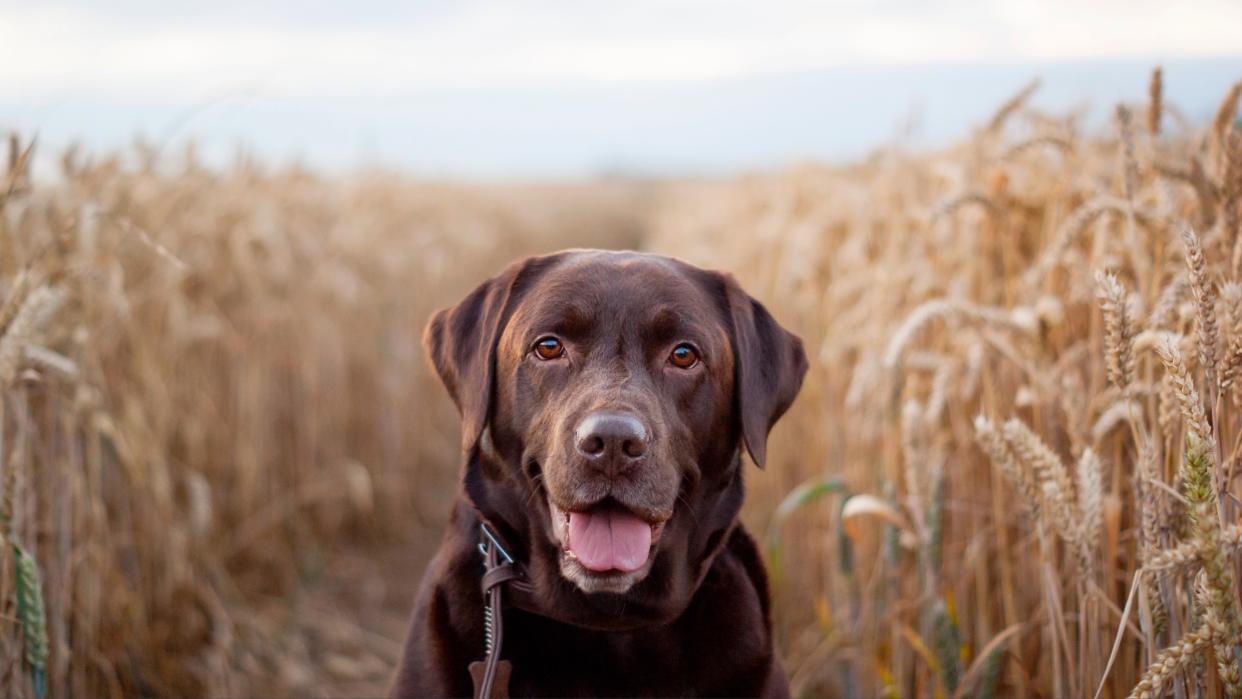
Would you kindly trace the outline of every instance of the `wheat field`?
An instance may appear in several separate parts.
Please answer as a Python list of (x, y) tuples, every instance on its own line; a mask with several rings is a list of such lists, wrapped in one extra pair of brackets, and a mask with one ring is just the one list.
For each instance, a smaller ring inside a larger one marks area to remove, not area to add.
[(889, 147), (856, 164), (705, 181), (481, 185), (421, 181), (383, 172), (333, 178), (241, 159), (225, 171), (200, 164), (192, 150), (171, 155), (140, 145), (119, 154), (61, 153), (56, 172), (31, 172), (36, 141), (14, 135), (0, 181), (0, 533), (0, 692), (7, 696), (376, 695), (392, 670), (420, 571), (434, 547), (457, 477), (457, 419), (417, 343), (425, 319), (516, 256), (575, 246), (649, 249), (732, 272), (808, 343), (813, 364), (801, 397), (773, 434), (766, 471), (749, 468), (746, 522), (764, 544), (774, 585), (776, 633), (795, 694), (810, 696), (1241, 696), (1239, 611), (1242, 535), (1237, 480), (1242, 447), (1242, 137), (1239, 82), (1202, 124), (1164, 102), (1158, 69), (1149, 94), (1112, 109), (1106, 129), (1088, 129), (1086, 113), (1046, 114), (1030, 106), (1033, 83), (952, 147), (929, 153)]

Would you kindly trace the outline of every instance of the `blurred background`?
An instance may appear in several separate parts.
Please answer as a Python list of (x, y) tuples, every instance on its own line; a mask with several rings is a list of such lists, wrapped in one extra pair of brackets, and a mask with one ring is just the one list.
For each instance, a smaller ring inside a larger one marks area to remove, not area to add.
[(1196, 118), (1210, 112), (1236, 75), (1241, 6), (1228, 0), (1183, 3), (959, 2), (663, 2), (603, 3), (523, 2), (235, 2), (195, 3), (124, 0), (117, 2), (0, 3), (0, 117), (8, 126), (39, 135), (50, 151), (78, 142), (94, 151), (129, 146), (138, 135), (163, 150), (193, 143), (208, 162), (223, 165), (242, 151), (273, 164), (298, 163), (333, 173), (380, 166), (426, 176), (480, 179), (714, 175), (778, 168), (798, 161), (849, 161), (893, 140), (919, 147), (945, 145), (1035, 76), (1045, 80), (1034, 104), (1054, 111), (1110, 103), (1142, 93), (1150, 66), (1160, 62), (1166, 71), (1169, 96)]
[[(1146, 310), (1184, 266), (1162, 221), (1189, 220), (1233, 241), (1242, 164), (1234, 127), (1242, 82), (1242, 4), (1230, 1), (1162, 2), (541, 2), (12, 2), (0, 0), (0, 130), (12, 133), (0, 177), (0, 531), (12, 552), (0, 560), (0, 693), (11, 696), (380, 696), (394, 667), (421, 571), (435, 548), (457, 481), (457, 416), (418, 344), (424, 321), (516, 257), (568, 247), (641, 248), (732, 272), (810, 346), (814, 365), (801, 399), (774, 434), (770, 467), (749, 472), (746, 522), (764, 543), (775, 582), (777, 639), (798, 695), (1033, 696), (1095, 693), (1137, 563), (1133, 444), (1097, 423), (1111, 406), (1092, 271), (1120, 268)], [(1106, 457), (1107, 506), (1091, 588), (1053, 535), (1028, 521), (975, 443), (971, 418), (1022, 416), (1071, 461), (1089, 444)], [(1127, 638), (1106, 687), (1124, 695), (1140, 678), (1164, 632)], [(841, 504), (854, 494), (874, 494), (881, 525), (846, 527)], [(1189, 322), (1184, 283), (1163, 320), (1170, 332)]]

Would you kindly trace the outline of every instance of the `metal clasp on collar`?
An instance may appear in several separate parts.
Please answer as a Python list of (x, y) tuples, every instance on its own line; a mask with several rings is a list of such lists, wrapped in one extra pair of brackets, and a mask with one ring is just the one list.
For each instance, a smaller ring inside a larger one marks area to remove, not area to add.
[(512, 564), (515, 562), (513, 558), (501, 544), (498, 536), (492, 529), (487, 522), (480, 522), (480, 530), (485, 540), (480, 541), (477, 548), (486, 559), (489, 545), (494, 548), (507, 564)]

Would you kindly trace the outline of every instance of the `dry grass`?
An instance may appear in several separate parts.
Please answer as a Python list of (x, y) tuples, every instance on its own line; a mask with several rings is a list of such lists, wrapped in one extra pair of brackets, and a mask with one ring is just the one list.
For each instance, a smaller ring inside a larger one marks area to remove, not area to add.
[[(1190, 132), (1161, 124), (1163, 84), (1155, 73), (1148, 104), (1122, 105), (1111, 134), (1085, 136), (1075, 118), (1058, 119), (1028, 109), (1026, 88), (964, 144), (929, 155), (887, 150), (846, 169), (807, 168), (772, 177), (679, 188), (661, 215), (651, 245), (705, 264), (732, 268), (819, 352), (802, 397), (776, 435), (768, 473), (750, 478), (750, 521), (767, 534), (777, 579), (777, 623), (795, 691), (815, 696), (1093, 696), (1238, 694), (1238, 465), (1242, 455), (1242, 396), (1235, 382), (1242, 350), (1239, 206), (1238, 89), (1229, 92), (1213, 120)], [(857, 517), (850, 493), (876, 516)], [(1133, 124), (1135, 113), (1146, 113), (1146, 129)]]
[(1242, 139), (1235, 124), (1240, 85), (1197, 131), (1171, 123), (1158, 72), (1147, 104), (1124, 105), (1108, 134), (1084, 135), (1078, 116), (1043, 115), (1028, 106), (1032, 83), (960, 145), (928, 155), (886, 150), (848, 168), (806, 168), (721, 182), (467, 187), (368, 176), (345, 182), (241, 163), (224, 174), (139, 151), (96, 161), (67, 153), (58, 176), (30, 182), (27, 143), (15, 141), (0, 180), (0, 535), (0, 693), (33, 696), (43, 681), (54, 695), (374, 694), (390, 667), (421, 563), (435, 543), (456, 475), (456, 417), (425, 366), (417, 340), (424, 318), (516, 255), (568, 246), (646, 247), (733, 272), (807, 341), (815, 360), (802, 396), (773, 437), (767, 472), (750, 471), (747, 520), (767, 543), (776, 591), (778, 638), (798, 694), (885, 696), (1197, 696), (1239, 691), (1239, 463), (1242, 459)]
[[(363, 600), (391, 596), (397, 627), (407, 614), (421, 563), (438, 535), (456, 479), (456, 416), (423, 361), (418, 339), (429, 311), (453, 301), (515, 255), (573, 245), (634, 246), (643, 192), (604, 185), (474, 188), (405, 182), (380, 176), (342, 185), (297, 172), (267, 173), (245, 164), (221, 176), (186, 162), (156, 164), (130, 155), (91, 162), (68, 155), (55, 185), (30, 185), (19, 162), (0, 180), (1, 378), (3, 382), (4, 535), (37, 560), (45, 585), (47, 677), (53, 696), (302, 694), (349, 691), (353, 684), (324, 685), (325, 677), (384, 679), (396, 653), (391, 638), (374, 638), (363, 620), (335, 614), (335, 599), (305, 593), (318, 580)], [(11, 560), (5, 555), (0, 588), (0, 695), (32, 694), (30, 663), (24, 661)], [(382, 571), (344, 554), (375, 542), (403, 549), (405, 577), (376, 592)]]

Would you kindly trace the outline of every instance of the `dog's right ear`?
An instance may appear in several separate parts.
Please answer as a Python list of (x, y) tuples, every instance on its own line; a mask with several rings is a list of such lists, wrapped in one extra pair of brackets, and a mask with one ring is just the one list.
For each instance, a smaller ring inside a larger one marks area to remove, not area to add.
[(496, 346), (510, 312), (513, 296), (533, 262), (528, 259), (510, 265), (498, 275), (481, 284), (455, 306), (435, 312), (424, 331), (423, 345), (434, 367), (461, 414), (463, 450), (469, 451), (476, 445), (488, 422), (493, 398)]
[(767, 437), (772, 427), (791, 405), (799, 391), (808, 368), (808, 361), (801, 339), (781, 326), (761, 303), (742, 290), (733, 276), (721, 275), (730, 310), (735, 356), (735, 392), (743, 439), (754, 463), (762, 469), (765, 463)]

